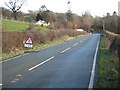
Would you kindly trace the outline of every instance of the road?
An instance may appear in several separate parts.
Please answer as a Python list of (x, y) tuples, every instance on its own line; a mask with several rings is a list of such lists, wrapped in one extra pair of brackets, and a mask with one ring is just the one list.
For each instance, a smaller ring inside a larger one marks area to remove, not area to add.
[(3, 88), (88, 88), (90, 83), (91, 77), (91, 73), (93, 69), (93, 64), (95, 56), (96, 48), (100, 38), (100, 34), (90, 34), (92, 35), (81, 36), (83, 37), (76, 38), (72, 40), (49, 47), (35, 52), (28, 53), (19, 57), (10, 59), (10, 60), (3, 62), (2, 63), (2, 71), (3, 69), (2, 78), (2, 84), (1, 84)]

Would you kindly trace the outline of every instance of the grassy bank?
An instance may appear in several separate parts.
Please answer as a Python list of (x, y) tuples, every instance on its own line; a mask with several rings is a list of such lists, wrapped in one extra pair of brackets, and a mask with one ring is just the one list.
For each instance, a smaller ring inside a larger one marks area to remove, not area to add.
[(2, 22), (2, 29), (6, 31), (26, 31), (26, 30), (28, 27), (28, 23), (15, 21), (11, 20), (9, 20), (3, 19)]
[[(27, 30), (27, 28), (29, 28), (31, 24), (26, 22), (17, 21), (4, 19), (2, 21), (2, 29), (6, 31), (10, 31), (15, 32), (15, 31), (18, 32), (22, 32)], [(39, 25), (36, 25), (32, 24), (32, 29), (33, 29), (37, 30), (35, 29), (40, 30), (48, 30), (48, 27), (44, 26), (43, 27)]]
[(60, 39), (57, 39), (46, 43), (44, 44), (40, 44), (35, 46), (31, 49), (27, 49), (26, 47), (26, 50), (19, 50), (17, 49), (16, 51), (12, 51), (8, 53), (4, 53), (0, 55), (2, 58), (2, 60), (5, 60), (16, 56), (21, 55), (28, 52), (38, 51), (38, 50), (49, 47), (50, 46), (52, 46), (56, 44), (61, 43), (68, 40), (75, 38), (73, 37), (65, 36)]
[(119, 68), (118, 66), (118, 62), (115, 56), (109, 52), (109, 48), (107, 47), (109, 47), (107, 43), (107, 39), (104, 39), (106, 38), (102, 36), (100, 42), (99, 53), (98, 60), (99, 58), (98, 65), (98, 80), (96, 86), (96, 88), (117, 88), (118, 86), (118, 72)]

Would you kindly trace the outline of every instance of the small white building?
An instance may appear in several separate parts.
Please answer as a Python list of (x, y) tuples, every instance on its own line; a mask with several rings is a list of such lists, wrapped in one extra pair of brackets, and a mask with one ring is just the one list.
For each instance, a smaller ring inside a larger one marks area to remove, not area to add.
[(45, 26), (49, 26), (51, 24), (46, 22), (47, 21), (39, 20), (36, 24)]
[(81, 29), (77, 29), (77, 31), (83, 32), (85, 30)]

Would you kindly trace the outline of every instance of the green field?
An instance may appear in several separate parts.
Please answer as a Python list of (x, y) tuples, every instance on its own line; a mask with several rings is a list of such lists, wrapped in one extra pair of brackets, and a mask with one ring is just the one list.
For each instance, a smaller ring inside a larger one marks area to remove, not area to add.
[(7, 20), (3, 19), (2, 22), (2, 29), (6, 31), (26, 31), (26, 30), (28, 27), (28, 23), (15, 21), (11, 20)]
[[(10, 20), (3, 19), (2, 22), (2, 30), (7, 31), (18, 31), (23, 32), (21, 31), (26, 31), (30, 24), (31, 23), (22, 22), (18, 21)], [(48, 30), (48, 28), (46, 27), (42, 27), (39, 25), (34, 25), (33, 23), (33, 29), (36, 30), (36, 29), (39, 30)]]

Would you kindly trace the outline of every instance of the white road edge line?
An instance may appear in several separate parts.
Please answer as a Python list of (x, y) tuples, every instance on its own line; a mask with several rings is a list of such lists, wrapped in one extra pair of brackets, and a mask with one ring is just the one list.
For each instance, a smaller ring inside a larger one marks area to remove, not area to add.
[(88, 89), (94, 88), (93, 87), (95, 74), (95, 67), (96, 63), (97, 55), (99, 44), (100, 41), (98, 41), (95, 53), (94, 58), (92, 69), (91, 74), (89, 85)]
[(84, 41), (85, 40), (81, 40), (80, 43)]
[(54, 56), (52, 56), (52, 57), (42, 62), (41, 63), (34, 66), (27, 71), (30, 71), (40, 66), (54, 58)]
[(66, 49), (59, 53), (61, 53), (61, 54), (69, 50), (70, 48), (70, 47)]
[[(25, 54), (24, 54), (11, 58), (8, 59), (0, 62), (1, 63), (10, 61), (10, 60), (18, 58), (29, 54), (31, 53), (27, 53)], [(46, 47), (46, 48), (39, 49), (38, 51), (46, 49), (50, 47), (52, 47), (56, 45), (55, 43), (55, 45)]]
[(1, 87), (3, 84), (0, 84)]
[(79, 44), (80, 43), (77, 43), (72, 46), (75, 46)]
[(21, 55), (8, 59), (0, 62), (4, 63), (2, 62), (7, 62), (13, 59), (14, 59), (24, 56), (30, 54), (28, 53)]

